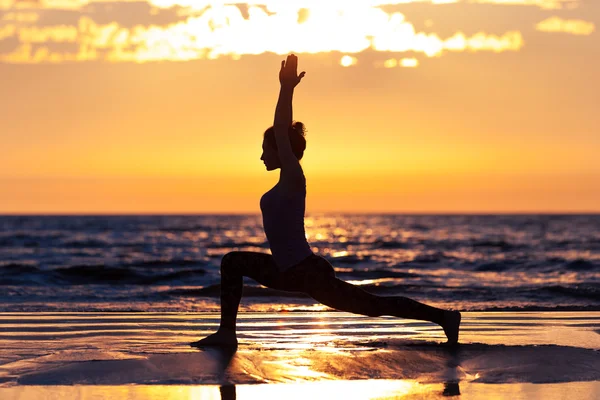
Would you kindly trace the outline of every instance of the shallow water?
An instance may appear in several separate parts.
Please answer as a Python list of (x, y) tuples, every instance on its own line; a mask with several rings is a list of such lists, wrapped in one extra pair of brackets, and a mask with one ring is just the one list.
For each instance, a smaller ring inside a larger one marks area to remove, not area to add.
[(459, 347), (451, 348), (441, 345), (445, 339), (442, 330), (434, 324), (410, 320), (362, 317), (345, 313), (245, 313), (240, 315), (238, 328), (239, 348), (235, 353), (213, 349), (200, 350), (190, 347), (190, 343), (216, 330), (219, 314), (202, 313), (0, 313), (0, 387), (62, 385), (215, 385), (370, 380), (413, 381), (419, 384), (468, 383), (554, 383), (600, 381), (600, 312), (488, 312), (464, 313)]

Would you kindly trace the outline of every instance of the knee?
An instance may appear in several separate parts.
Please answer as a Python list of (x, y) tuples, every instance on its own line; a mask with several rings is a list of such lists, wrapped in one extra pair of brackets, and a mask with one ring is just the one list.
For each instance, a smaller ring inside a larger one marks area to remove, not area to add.
[(316, 265), (319, 277), (321, 281), (329, 281), (336, 278), (335, 270), (333, 266), (333, 265), (323, 258), (321, 258), (320, 262)]
[(221, 261), (221, 271), (228, 269), (230, 269), (234, 264), (235, 266), (235, 260), (239, 252), (233, 251), (224, 255)]

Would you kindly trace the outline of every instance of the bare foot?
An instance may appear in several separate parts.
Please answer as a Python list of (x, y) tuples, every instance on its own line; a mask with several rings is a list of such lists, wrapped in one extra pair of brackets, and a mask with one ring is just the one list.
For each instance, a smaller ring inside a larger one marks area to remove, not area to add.
[(444, 322), (442, 326), (446, 335), (448, 339), (446, 344), (451, 345), (456, 345), (458, 342), (460, 322), (461, 322), (461, 313), (457, 311), (445, 311)]
[(232, 330), (220, 329), (215, 333), (210, 335), (198, 341), (189, 344), (194, 347), (218, 347), (237, 348), (238, 342), (236, 336), (236, 332)]

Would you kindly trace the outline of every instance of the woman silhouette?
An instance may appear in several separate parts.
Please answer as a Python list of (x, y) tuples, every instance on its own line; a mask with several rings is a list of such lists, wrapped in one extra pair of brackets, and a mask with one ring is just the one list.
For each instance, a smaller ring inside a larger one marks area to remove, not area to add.
[(280, 178), (277, 184), (262, 196), (260, 203), (265, 233), (273, 255), (255, 252), (234, 251), (223, 256), (221, 264), (221, 323), (217, 332), (191, 344), (198, 347), (211, 346), (237, 347), (236, 328), (236, 317), (242, 295), (243, 277), (247, 276), (268, 287), (279, 290), (305, 293), (321, 303), (338, 310), (369, 316), (392, 316), (434, 322), (442, 327), (448, 339), (448, 344), (457, 344), (461, 314), (457, 311), (449, 311), (429, 306), (402, 296), (376, 296), (337, 278), (331, 264), (323, 257), (313, 254), (305, 236), (304, 221), (306, 190), (306, 182), (300, 162), (306, 145), (304, 137), (304, 126), (300, 123), (293, 123), (292, 104), (294, 90), (306, 73), (297, 74), (298, 58), (292, 54), (282, 61), (279, 76), (281, 87), (274, 120), (274, 126), (266, 131), (262, 145), (263, 151), (261, 158), (269, 171), (280, 169)]

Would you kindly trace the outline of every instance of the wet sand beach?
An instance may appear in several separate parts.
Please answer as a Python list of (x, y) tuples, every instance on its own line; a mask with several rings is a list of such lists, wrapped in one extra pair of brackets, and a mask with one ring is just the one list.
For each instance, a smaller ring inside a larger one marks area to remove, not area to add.
[(0, 313), (0, 395), (4, 399), (53, 398), (61, 399), (114, 398), (148, 399), (203, 398), (331, 398), (337, 393), (349, 399), (435, 398), (449, 396), (464, 398), (595, 399), (600, 395), (600, 312), (464, 312), (460, 344), (456, 349), (443, 346), (443, 331), (433, 324), (410, 320), (362, 317), (337, 312), (242, 313), (239, 318), (239, 349), (235, 352), (213, 349), (200, 350), (189, 347), (189, 343), (215, 330), (220, 316), (212, 313)]

